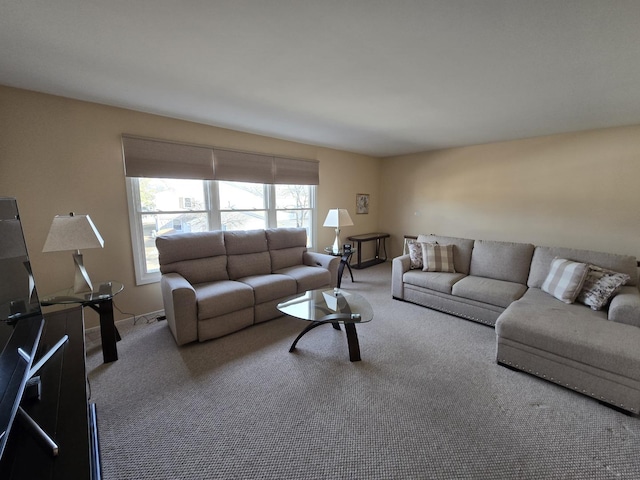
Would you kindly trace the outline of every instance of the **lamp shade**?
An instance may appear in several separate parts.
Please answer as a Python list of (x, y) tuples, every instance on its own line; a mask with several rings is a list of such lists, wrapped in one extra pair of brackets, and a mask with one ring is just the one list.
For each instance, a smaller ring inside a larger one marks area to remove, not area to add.
[(353, 226), (354, 224), (346, 209), (330, 209), (328, 213), (323, 225), (325, 227), (335, 227), (337, 228), (345, 226)]
[(54, 217), (49, 233), (44, 245), (43, 252), (65, 251), (86, 249), (91, 248), (101, 248), (105, 245), (103, 239), (88, 215), (77, 215), (72, 214), (65, 216), (59, 215)]

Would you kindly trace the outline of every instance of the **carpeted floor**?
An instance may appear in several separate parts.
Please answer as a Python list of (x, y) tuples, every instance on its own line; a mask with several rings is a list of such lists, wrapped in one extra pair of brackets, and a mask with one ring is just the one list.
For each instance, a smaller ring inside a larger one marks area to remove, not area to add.
[(374, 321), (357, 327), (363, 361), (349, 363), (345, 334), (325, 325), (303, 336), (295, 353), (288, 353), (289, 345), (307, 323), (283, 317), (213, 341), (177, 348), (165, 322), (133, 325), (129, 320), (118, 325), (124, 339), (118, 345), (120, 361), (103, 366), (97, 332), (88, 332), (88, 367), (93, 400), (97, 403), (104, 479), (129, 479), (503, 479), (640, 479), (640, 418), (627, 416), (591, 399), (495, 363), (495, 334), (492, 328), (391, 299), (389, 262), (365, 270), (355, 271), (356, 284), (345, 275), (342, 288), (367, 296), (375, 311)]

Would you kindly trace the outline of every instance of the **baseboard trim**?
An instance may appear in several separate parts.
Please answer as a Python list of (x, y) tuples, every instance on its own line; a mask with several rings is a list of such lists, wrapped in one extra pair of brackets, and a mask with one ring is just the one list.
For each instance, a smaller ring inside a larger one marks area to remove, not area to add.
[[(116, 326), (120, 324), (132, 323), (135, 319), (139, 319), (145, 317), (155, 317), (164, 316), (164, 309), (159, 310), (137, 315), (134, 317), (129, 317), (115, 321)], [(97, 326), (91, 327), (85, 329), (85, 333), (91, 333), (95, 331), (99, 331), (100, 327), (98, 324)]]

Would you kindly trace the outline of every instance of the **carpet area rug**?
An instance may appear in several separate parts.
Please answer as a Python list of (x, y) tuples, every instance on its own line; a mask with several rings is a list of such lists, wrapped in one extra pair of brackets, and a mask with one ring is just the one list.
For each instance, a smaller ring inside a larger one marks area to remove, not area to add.
[(177, 347), (165, 322), (118, 322), (123, 339), (118, 345), (119, 361), (103, 365), (99, 339), (87, 334), (87, 361), (92, 399), (97, 404), (103, 473), (105, 480), (138, 479), (622, 479), (640, 479), (640, 418), (626, 415), (594, 400), (532, 376), (495, 364), (495, 333), (493, 328), (392, 299), (390, 289), (390, 262), (354, 272), (355, 284), (345, 275), (342, 287), (365, 296), (374, 308), (374, 321), (357, 327), (363, 361), (350, 363), (345, 333), (324, 325), (303, 336), (293, 354), (287, 349), (307, 323), (284, 316), (216, 340)]

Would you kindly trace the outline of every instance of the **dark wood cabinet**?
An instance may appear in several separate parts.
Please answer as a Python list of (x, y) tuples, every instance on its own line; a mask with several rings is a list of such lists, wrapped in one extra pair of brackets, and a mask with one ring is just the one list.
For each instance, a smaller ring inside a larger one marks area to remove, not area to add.
[(60, 449), (55, 457), (49, 448), (28, 428), (23, 418), (16, 418), (10, 434), (9, 441), (0, 466), (0, 479), (71, 479), (78, 480), (87, 479), (98, 480), (101, 476), (95, 405), (89, 403), (86, 377), (84, 329), (81, 306), (45, 315), (45, 325), (36, 357), (36, 361), (66, 334), (69, 338), (65, 345), (48, 360), (36, 375), (40, 377), (41, 389), (41, 399), (23, 398), (22, 407), (37, 424), (55, 441)]

